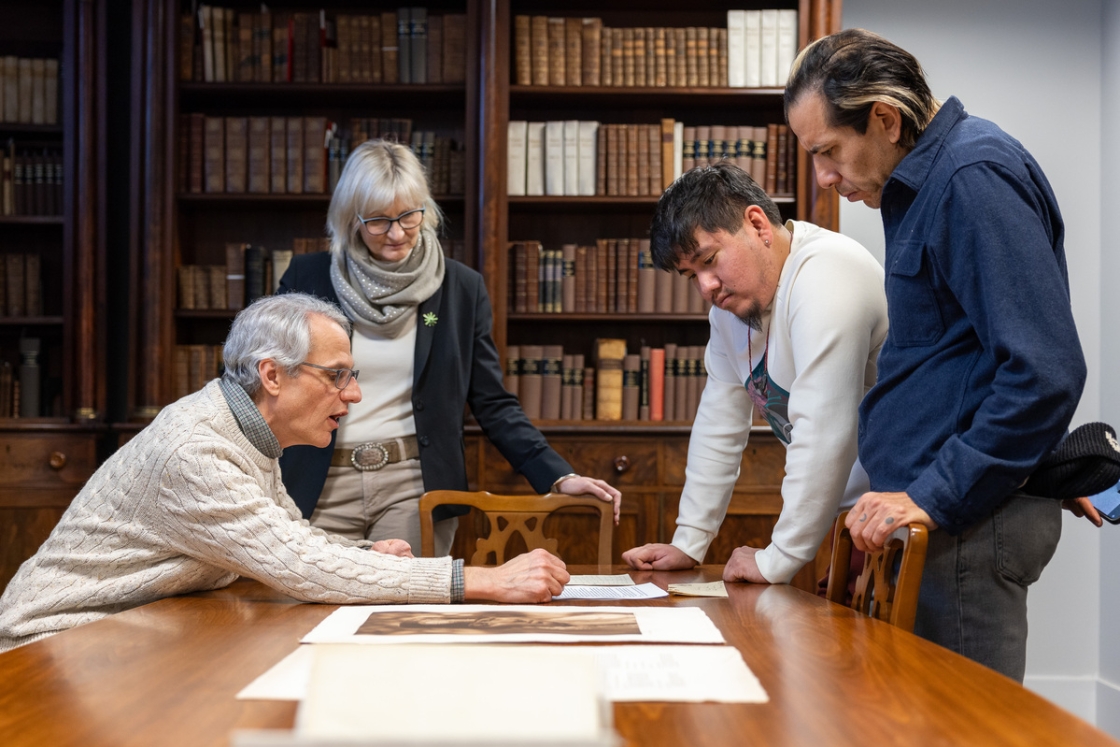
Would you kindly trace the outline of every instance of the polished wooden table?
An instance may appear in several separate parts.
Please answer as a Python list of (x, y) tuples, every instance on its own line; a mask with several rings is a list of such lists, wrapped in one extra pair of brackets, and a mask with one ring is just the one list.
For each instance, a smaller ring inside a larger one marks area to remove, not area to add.
[[(998, 674), (914, 636), (793, 588), (734, 584), (727, 599), (668, 597), (643, 604), (702, 607), (740, 652), (771, 698), (768, 704), (627, 703), (614, 705), (615, 727), (630, 745), (1050, 745), (1120, 745), (1101, 731)], [(294, 649), (300, 638), (334, 609), (331, 605), (300, 604), (255, 582), (242, 580), (223, 590), (171, 598), (125, 612), (0, 655), (0, 746), (79, 745), (83, 746), (226, 745), (233, 728), (290, 728), (296, 708), (293, 702), (235, 700), (235, 693)], [(635, 581), (658, 583), (718, 580), (720, 567), (708, 567), (689, 572), (634, 572)]]

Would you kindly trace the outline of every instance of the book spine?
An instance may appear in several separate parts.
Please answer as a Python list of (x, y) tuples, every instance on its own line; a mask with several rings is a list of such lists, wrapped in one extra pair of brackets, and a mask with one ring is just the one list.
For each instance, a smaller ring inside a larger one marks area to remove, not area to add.
[(665, 420), (675, 420), (677, 364), (677, 344), (668, 343), (664, 347), (664, 356), (665, 360), (663, 382), (663, 416)]
[(572, 313), (576, 311), (576, 258), (577, 244), (565, 244), (562, 248), (562, 268), (561, 277), (562, 299), (559, 311), (566, 313)]
[(542, 400), (542, 369), (543, 347), (538, 345), (521, 345), (522, 365), (519, 386), (519, 394), (523, 411), (530, 420), (539, 420), (541, 416)]
[(650, 421), (664, 421), (665, 366), (666, 350), (662, 348), (655, 348), (650, 351), (649, 395)]
[(564, 19), (565, 53), (565, 86), (580, 86), (584, 85), (582, 77), (583, 66), (582, 39), (583, 20), (578, 17), (569, 17)]
[(679, 345), (676, 350), (675, 363), (676, 361), (674, 383), (675, 387), (674, 398), (674, 420), (685, 422), (689, 419), (688, 414), (689, 346)]
[(565, 420), (573, 420), (573, 391), (575, 379), (573, 365), (574, 355), (566, 354), (562, 356), (561, 369), (560, 419)]
[(596, 418), (600, 420), (621, 420), (622, 414), (623, 360), (625, 356), (625, 340), (600, 338), (596, 340), (596, 378)]
[(514, 15), (514, 59), (516, 84), (526, 86), (532, 85), (532, 63), (531, 20), (529, 15)]
[(596, 87), (601, 85), (601, 53), (602, 23), (600, 18), (583, 18), (581, 22), (581, 77), (582, 85)]
[(227, 117), (225, 121), (225, 164), (226, 168), (225, 181), (225, 191), (231, 193), (245, 193), (247, 186), (247, 170), (248, 163), (247, 140), (248, 123), (246, 117)]
[(653, 263), (649, 239), (639, 239), (637, 274), (637, 313), (649, 314), (655, 312), (656, 306), (656, 295), (657, 273)]
[(508, 180), (507, 192), (508, 196), (522, 196), (526, 194), (526, 168), (527, 122), (522, 120), (508, 122), (507, 176)]
[(566, 81), (565, 64), (566, 60), (565, 37), (565, 19), (557, 17), (548, 17), (548, 80), (550, 86), (564, 86)]
[(521, 373), (521, 359), (520, 346), (515, 345), (511, 345), (506, 347), (506, 363), (503, 383), (507, 391), (515, 396), (519, 396), (519, 385)]
[(626, 420), (638, 420), (640, 397), (640, 381), (641, 359), (639, 354), (627, 354), (623, 361), (622, 400), (621, 419)]
[(559, 345), (545, 345), (542, 349), (541, 394), (541, 419), (554, 420), (560, 419), (561, 407), (562, 371), (563, 348)]
[(530, 36), (532, 67), (532, 85), (545, 86), (550, 85), (549, 44), (549, 18), (545, 16), (531, 16), (530, 21)]
[(649, 421), (651, 416), (650, 399), (650, 370), (651, 346), (642, 346), (640, 349), (639, 393), (638, 414), (638, 419), (642, 421)]

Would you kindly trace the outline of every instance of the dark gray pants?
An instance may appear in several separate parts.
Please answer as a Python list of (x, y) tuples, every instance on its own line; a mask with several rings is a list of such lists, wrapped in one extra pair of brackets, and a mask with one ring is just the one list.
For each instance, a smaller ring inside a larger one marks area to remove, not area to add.
[(1022, 682), (1025, 670), (1027, 627), (1027, 588), (1040, 577), (1043, 569), (1053, 556), (1061, 534), (1062, 512), (1059, 501), (1017, 494), (1010, 497), (988, 517), (955, 537), (941, 530), (931, 531), (914, 633)]

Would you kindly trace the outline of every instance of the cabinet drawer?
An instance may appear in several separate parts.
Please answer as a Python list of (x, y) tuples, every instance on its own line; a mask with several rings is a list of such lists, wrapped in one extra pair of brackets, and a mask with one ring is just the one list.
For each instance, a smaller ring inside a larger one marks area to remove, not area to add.
[(96, 438), (91, 435), (59, 434), (29, 434), (7, 433), (0, 435), (0, 482), (1, 487), (47, 487), (70, 486), (80, 489), (96, 469)]
[[(611, 439), (599, 437), (577, 437), (555, 436), (549, 439), (549, 444), (581, 474), (602, 479), (616, 486), (653, 486), (657, 484), (658, 468), (658, 445), (656, 439)], [(492, 444), (487, 442), (483, 445), (484, 471), (482, 482), (486, 489), (493, 491), (514, 489), (524, 493), (528, 487), (527, 481), (513, 469)]]
[[(785, 447), (773, 437), (753, 433), (747, 447), (744, 451), (742, 458), (739, 477), (736, 484), (736, 490), (749, 490), (759, 488), (779, 491), (784, 477)], [(685, 469), (687, 461), (687, 444), (680, 448), (675, 441), (671, 448), (667, 447), (664, 452), (664, 479), (666, 485), (683, 487), (685, 480)]]

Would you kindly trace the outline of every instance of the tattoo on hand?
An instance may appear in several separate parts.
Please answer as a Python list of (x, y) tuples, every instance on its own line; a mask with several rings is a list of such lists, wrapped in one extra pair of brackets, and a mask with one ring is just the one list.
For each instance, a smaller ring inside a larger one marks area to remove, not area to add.
[(895, 520), (894, 517), (887, 517), (884, 523), (888, 525), (889, 525), (893, 524)]
[(867, 514), (863, 513), (859, 519), (860, 522), (865, 522), (867, 518)]

